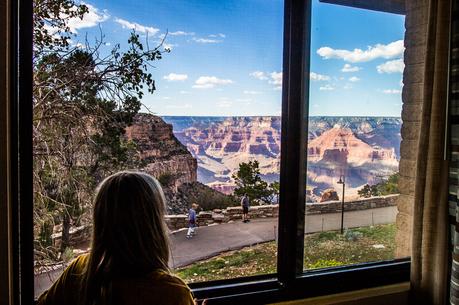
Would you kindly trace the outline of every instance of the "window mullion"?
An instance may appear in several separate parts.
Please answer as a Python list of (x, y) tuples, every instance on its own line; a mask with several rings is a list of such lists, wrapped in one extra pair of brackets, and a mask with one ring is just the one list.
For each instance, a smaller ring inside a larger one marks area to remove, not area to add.
[(279, 281), (286, 284), (294, 280), (298, 274), (303, 273), (303, 258), (305, 211), (306, 144), (308, 109), (309, 83), (310, 26), (311, 18), (311, 0), (285, 0), (284, 36), (283, 83), (282, 104), (282, 126), (280, 192), (279, 226), (278, 267)]

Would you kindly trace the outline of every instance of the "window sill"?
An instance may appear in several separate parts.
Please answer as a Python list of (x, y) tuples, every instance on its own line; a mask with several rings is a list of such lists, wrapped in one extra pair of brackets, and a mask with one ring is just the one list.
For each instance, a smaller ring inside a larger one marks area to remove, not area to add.
[(253, 277), (193, 284), (189, 285), (198, 299), (210, 298), (209, 304), (264, 304), (324, 296), (333, 294), (348, 293), (353, 291), (409, 282), (410, 264), (410, 259), (399, 259), (392, 261), (355, 265), (338, 268), (333, 268), (307, 272), (299, 276), (290, 283), (286, 284), (279, 282), (274, 275), (257, 276)]

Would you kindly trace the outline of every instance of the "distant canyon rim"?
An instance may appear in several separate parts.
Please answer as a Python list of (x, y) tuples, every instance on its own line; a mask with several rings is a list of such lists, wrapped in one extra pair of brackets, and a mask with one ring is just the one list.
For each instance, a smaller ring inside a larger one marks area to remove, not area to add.
[[(345, 175), (347, 199), (357, 198), (357, 190), (366, 184), (376, 184), (397, 171), (400, 155), (401, 128), (402, 120), (398, 117), (377, 117), (315, 116), (309, 117), (307, 153), (307, 200), (315, 203), (324, 191), (331, 188), (340, 191), (342, 186), (337, 183), (340, 176)], [(202, 183), (225, 194), (231, 194), (236, 186), (231, 175), (236, 172), (240, 163), (255, 160), (259, 161), (262, 178), (269, 182), (278, 181), (280, 169), (281, 117), (277, 116), (206, 117), (192, 116), (162, 116), (163, 120), (170, 125), (173, 133), (197, 161), (197, 180)]]

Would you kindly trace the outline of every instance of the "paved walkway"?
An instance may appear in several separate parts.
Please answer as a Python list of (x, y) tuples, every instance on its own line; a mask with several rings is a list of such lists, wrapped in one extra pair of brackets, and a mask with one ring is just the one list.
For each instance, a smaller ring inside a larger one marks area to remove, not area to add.
[[(173, 257), (170, 263), (173, 268), (181, 267), (206, 258), (212, 257), (226, 251), (239, 249), (243, 247), (252, 245), (268, 241), (276, 240), (277, 234), (277, 218), (268, 218), (264, 219), (255, 219), (248, 223), (243, 223), (239, 221), (232, 223), (213, 226), (201, 227), (197, 229), (198, 235), (189, 240), (185, 238), (186, 231), (181, 231), (176, 233), (171, 236), (172, 251)], [(391, 223), (395, 222), (397, 212), (397, 208), (395, 206), (382, 208), (348, 212), (344, 214), (344, 227), (349, 228), (372, 225)], [(341, 213), (331, 213), (329, 214), (323, 214), (307, 215), (305, 218), (305, 232), (310, 233), (340, 229), (341, 223)]]
[[(234, 250), (264, 242), (277, 240), (277, 218), (267, 218), (265, 219), (255, 219), (248, 223), (243, 223), (240, 221), (212, 226), (201, 227), (197, 229), (197, 235), (189, 240), (185, 238), (186, 232), (185, 230), (177, 232), (171, 235), (172, 257), (170, 263), (171, 267), (174, 268), (185, 266), (194, 262), (215, 256), (223, 252)], [(395, 222), (397, 211), (396, 206), (383, 208), (346, 212), (344, 215), (344, 227), (348, 228), (381, 224), (391, 223)], [(305, 232), (310, 233), (323, 231), (336, 230), (340, 229), (341, 213), (331, 213), (325, 214), (306, 215)], [(40, 275), (35, 277), (35, 284), (36, 296), (46, 290), (62, 271), (62, 267), (49, 273)]]

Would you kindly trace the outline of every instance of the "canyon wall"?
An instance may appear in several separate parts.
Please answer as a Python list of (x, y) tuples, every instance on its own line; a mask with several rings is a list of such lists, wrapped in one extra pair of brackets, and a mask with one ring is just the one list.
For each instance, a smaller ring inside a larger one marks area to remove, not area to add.
[[(314, 195), (308, 196), (309, 201), (315, 202), (322, 191), (331, 188), (338, 189), (337, 181), (340, 175), (345, 175), (348, 191), (347, 195), (357, 196), (356, 190), (366, 183), (375, 184), (398, 170), (401, 119), (389, 117), (309, 117), (307, 157), (308, 163), (307, 189)], [(260, 171), (263, 179), (270, 182), (279, 180), (280, 164), (281, 118), (276, 116), (265, 117), (164, 117), (164, 120), (173, 125), (175, 135), (198, 161), (198, 181), (203, 183), (221, 192), (231, 194), (235, 186), (231, 175), (237, 171), (239, 163), (257, 160), (260, 165)]]
[(184, 145), (180, 143), (174, 135), (172, 125), (166, 123), (158, 116), (147, 114), (138, 114), (135, 118), (133, 124), (125, 130), (127, 139), (131, 140), (136, 144), (140, 154), (141, 159), (145, 163), (144, 170), (153, 176), (160, 179), (161, 176), (168, 175), (171, 182), (170, 185), (175, 190), (184, 183), (189, 183), (197, 181), (197, 161), (188, 151)]

